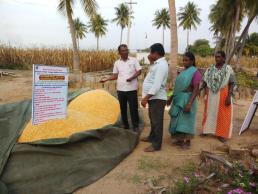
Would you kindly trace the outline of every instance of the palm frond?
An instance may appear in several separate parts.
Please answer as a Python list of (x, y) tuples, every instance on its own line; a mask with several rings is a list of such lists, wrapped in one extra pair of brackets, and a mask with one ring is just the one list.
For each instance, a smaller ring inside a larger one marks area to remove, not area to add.
[(128, 6), (129, 5), (127, 5), (123, 3), (121, 4), (117, 7), (115, 7), (115, 16), (116, 16), (113, 20), (112, 18), (112, 22), (114, 22), (118, 25), (122, 27), (120, 28), (124, 28), (129, 25), (130, 19), (134, 18), (132, 16), (132, 12), (131, 14)]
[(92, 17), (90, 21), (88, 26), (91, 32), (94, 33), (94, 34), (97, 38), (105, 35), (107, 31), (107, 29), (108, 21), (103, 18), (102, 17), (100, 14), (97, 14), (93, 17)]
[(80, 1), (85, 13), (91, 18), (92, 17), (96, 14), (98, 8), (98, 4), (97, 4), (96, 0), (80, 0)]
[(152, 22), (153, 22), (153, 26), (156, 26), (157, 30), (158, 29), (161, 27), (166, 28), (170, 28), (170, 19), (169, 10), (165, 8), (164, 8), (160, 10), (157, 10), (155, 13), (155, 17)]
[(72, 8), (74, 4), (74, 0), (60, 0), (58, 5), (57, 9), (59, 13), (65, 16), (67, 15), (67, 12), (71, 14), (73, 14), (73, 10)]
[(201, 19), (199, 17), (201, 9), (197, 7), (197, 5), (192, 2), (188, 2), (185, 7), (181, 7), (179, 13), (177, 14), (179, 22), (179, 26), (182, 26), (184, 30), (186, 29), (191, 30), (192, 28), (192, 26), (195, 30), (200, 23), (201, 23)]
[(82, 22), (81, 22), (79, 18), (76, 18), (74, 21), (74, 26), (76, 39), (82, 39), (86, 37), (87, 30), (87, 26)]

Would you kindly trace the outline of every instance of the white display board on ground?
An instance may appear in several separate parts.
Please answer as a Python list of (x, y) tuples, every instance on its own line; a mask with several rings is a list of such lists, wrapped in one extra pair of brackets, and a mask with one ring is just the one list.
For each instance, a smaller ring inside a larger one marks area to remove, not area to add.
[(39, 65), (33, 65), (33, 76), (32, 99), (32, 124), (35, 125), (54, 119), (61, 119), (66, 117), (67, 113), (67, 107), (68, 85), (68, 68), (64, 67), (51, 66)]
[(248, 129), (250, 126), (254, 116), (255, 116), (255, 113), (257, 109), (258, 103), (258, 92), (257, 90), (254, 96), (253, 100), (250, 106), (247, 114), (240, 130), (239, 135), (241, 135), (241, 133)]

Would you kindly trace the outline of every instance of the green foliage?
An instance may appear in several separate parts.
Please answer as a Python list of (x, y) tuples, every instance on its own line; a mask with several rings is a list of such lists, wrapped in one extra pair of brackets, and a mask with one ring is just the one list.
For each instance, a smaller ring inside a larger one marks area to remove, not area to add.
[(117, 7), (115, 7), (115, 18), (111, 21), (116, 22), (117, 26), (118, 25), (123, 29), (129, 25), (131, 14), (129, 8), (126, 4), (122, 3)]
[(246, 41), (246, 43), (244, 49), (243, 54), (249, 56), (257, 56), (258, 54), (258, 33), (251, 33), (253, 34), (249, 35)]
[(100, 37), (105, 35), (107, 31), (107, 25), (108, 25), (107, 23), (108, 21), (102, 18), (103, 17), (99, 14), (97, 14), (93, 17), (92, 17), (89, 23), (89, 27), (91, 32), (94, 33), (95, 37), (99, 38)]
[(156, 171), (160, 171), (160, 170), (164, 169), (169, 166), (169, 165), (170, 164), (165, 161), (159, 159), (155, 159), (152, 157), (146, 156), (144, 156), (138, 161), (137, 168), (140, 170), (144, 172), (148, 172), (152, 170)]
[(75, 34), (77, 40), (82, 39), (86, 37), (87, 30), (87, 26), (83, 23), (81, 22), (79, 18), (77, 18), (74, 20), (74, 24)]
[(142, 177), (140, 175), (136, 174), (134, 174), (131, 178), (130, 176), (130, 181), (134, 184), (140, 184), (142, 181)]
[(258, 177), (253, 175), (250, 170), (246, 169), (241, 163), (236, 162), (233, 166), (233, 169), (229, 171), (229, 176), (230, 176), (232, 180), (231, 185), (232, 188), (240, 188), (246, 192), (255, 192), (255, 194), (258, 190), (258, 188), (254, 188), (257, 187)]
[(238, 6), (240, 7), (240, 11), (239, 20), (237, 24), (236, 23), (238, 32), (239, 31), (244, 14), (243, 15), (244, 5), (243, 7), (244, 1), (226, 0), (219, 0), (215, 2), (217, 3), (211, 6), (211, 10), (209, 16), (209, 20), (212, 25), (211, 24), (210, 30), (214, 32), (215, 35), (221, 34), (226, 35), (226, 33), (230, 31), (231, 27), (231, 25), (229, 25), (236, 21), (234, 21), (236, 13), (236, 10)]
[(162, 8), (164, 9), (158, 10), (155, 12), (155, 17), (153, 21), (153, 26), (156, 26), (158, 30), (161, 27), (165, 28), (163, 29), (167, 28), (170, 28), (170, 19), (169, 10), (165, 8)]
[(201, 57), (205, 57), (213, 54), (213, 50), (211, 49), (209, 45), (200, 45), (200, 46), (196, 48), (196, 53), (200, 55)]
[(182, 26), (184, 30), (187, 29), (187, 30), (191, 30), (192, 28), (192, 26), (195, 30), (200, 23), (201, 23), (201, 19), (199, 17), (201, 9), (197, 7), (197, 5), (192, 2), (188, 2), (185, 7), (181, 7), (180, 10), (180, 12), (178, 14), (179, 26)]
[(181, 178), (177, 180), (174, 186), (174, 187), (171, 188), (171, 193), (174, 194), (183, 194), (194, 193), (196, 187), (199, 183), (200, 182), (198, 178), (195, 173), (198, 170), (196, 165), (194, 163), (190, 163), (181, 169), (181, 173), (184, 177)]
[[(177, 181), (176, 184), (176, 188), (172, 190), (172, 193), (179, 194), (179, 193), (182, 194), (187, 194), (194, 193), (194, 190), (197, 185), (199, 182), (197, 178), (193, 176), (189, 177), (185, 177), (185, 179)], [(186, 179), (190, 179), (188, 181), (184, 180)]]
[(238, 86), (241, 86), (250, 88), (254, 89), (258, 89), (258, 78), (254, 76), (249, 73), (244, 71), (239, 71), (241, 72), (236, 73), (237, 83)]
[(209, 41), (205, 39), (199, 39), (195, 41), (194, 44), (195, 47), (198, 47), (202, 45), (209, 45)]
[(194, 42), (194, 44), (189, 46), (189, 51), (194, 53), (195, 54), (200, 56), (203, 57), (209, 56), (213, 54), (213, 49), (210, 47), (209, 42), (208, 40), (203, 39), (199, 39)]
[(250, 42), (257, 46), (258, 46), (258, 33), (255, 32), (251, 34), (248, 39), (248, 42)]
[[(256, 167), (250, 165), (248, 169), (242, 164), (238, 162), (234, 162), (232, 168), (228, 168), (221, 164), (215, 161), (207, 161), (204, 166), (197, 167), (196, 165), (185, 167), (181, 169), (181, 178), (178, 179), (175, 184), (170, 190), (170, 193), (175, 194), (203, 193), (206, 187), (217, 189), (219, 193), (226, 193), (231, 194), (240, 193), (244, 194), (245, 193), (258, 193), (258, 177), (255, 171)], [(216, 174), (210, 180), (204, 181), (204, 180), (209, 174), (214, 173)], [(223, 185), (229, 185), (225, 187), (220, 187)]]

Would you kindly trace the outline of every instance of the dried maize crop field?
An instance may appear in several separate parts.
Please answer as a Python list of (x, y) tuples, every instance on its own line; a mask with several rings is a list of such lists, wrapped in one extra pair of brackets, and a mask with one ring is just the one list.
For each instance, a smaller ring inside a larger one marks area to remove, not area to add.
[[(63, 48), (25, 48), (13, 47), (4, 45), (0, 45), (0, 69), (16, 69), (25, 70), (32, 69), (32, 64), (42, 64), (60, 66), (68, 66), (72, 70), (72, 59), (73, 53), (71, 49)], [(80, 54), (80, 63), (82, 72), (91, 72), (104, 70), (112, 68), (114, 62), (118, 57), (117, 51), (80, 51), (79, 56)]]
[[(49, 65), (68, 66), (72, 71), (72, 50), (67, 48), (50, 48), (38, 47), (30, 48), (14, 47), (7, 45), (0, 45), (0, 69), (16, 69), (25, 70), (32, 69), (32, 64), (44, 64)], [(112, 68), (115, 60), (119, 57), (116, 50), (88, 51), (82, 50), (79, 52), (81, 69), (82, 73), (107, 70)], [(240, 63), (242, 67), (247, 69), (258, 70), (258, 57), (248, 57), (244, 56), (240, 58)], [(209, 65), (214, 63), (214, 57), (210, 56), (204, 57), (196, 56), (196, 63), (199, 68), (207, 68)], [(144, 63), (149, 63), (144, 57), (140, 57), (142, 54), (147, 56), (149, 54), (143, 53), (139, 53), (139, 57), (135, 53), (132, 55), (137, 56), (138, 60), (142, 61)], [(182, 66), (182, 57), (180, 54), (178, 57), (178, 66)], [(166, 57), (168, 61), (169, 59), (168, 53)], [(233, 59), (232, 63), (235, 64), (235, 59)]]

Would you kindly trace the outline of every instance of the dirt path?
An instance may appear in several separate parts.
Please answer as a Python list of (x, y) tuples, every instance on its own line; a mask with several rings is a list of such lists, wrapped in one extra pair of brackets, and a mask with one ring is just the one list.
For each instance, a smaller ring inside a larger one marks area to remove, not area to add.
[[(162, 150), (154, 153), (144, 153), (143, 149), (148, 146), (148, 143), (140, 142), (134, 151), (112, 171), (102, 178), (94, 183), (73, 193), (77, 194), (143, 194), (147, 192), (147, 186), (143, 183), (149, 178), (153, 180), (156, 184), (166, 186), (171, 185), (178, 177), (183, 168), (193, 162), (198, 164), (199, 160), (199, 154), (201, 150), (216, 151), (216, 147), (223, 145), (216, 139), (212, 137), (208, 137), (202, 138), (197, 136), (193, 139), (191, 149), (189, 150), (181, 150), (171, 144), (171, 139), (167, 129), (169, 122), (169, 117), (166, 111), (165, 113), (164, 128), (164, 138)], [(17, 77), (10, 77), (0, 78), (0, 104), (18, 101), (31, 98), (31, 72), (15, 71)], [(227, 143), (230, 145), (238, 145), (236, 146), (247, 145), (257, 143), (258, 135), (258, 117), (256, 116), (252, 124), (251, 129), (239, 137), (238, 133), (246, 113), (250, 104), (251, 100), (243, 100), (236, 103), (239, 105), (234, 105), (234, 125), (233, 138)], [(199, 101), (199, 107), (197, 123), (198, 123), (197, 129), (200, 130), (203, 111), (203, 103)], [(149, 125), (147, 125), (144, 130), (142, 136), (146, 136), (149, 132)], [(148, 124), (148, 118), (147, 111), (144, 109), (144, 116)]]
[[(165, 186), (169, 186), (176, 180), (182, 169), (182, 167), (188, 166), (191, 162), (199, 162), (199, 154), (201, 150), (216, 151), (216, 148), (222, 145), (218, 140), (212, 137), (202, 137), (196, 136), (192, 142), (191, 150), (181, 150), (171, 144), (171, 139), (167, 129), (169, 122), (169, 118), (167, 112), (165, 113), (163, 146), (161, 151), (153, 153), (144, 153), (143, 150), (149, 144), (147, 143), (140, 142), (132, 154), (127, 157), (123, 162), (103, 178), (92, 184), (75, 192), (75, 194), (89, 194), (93, 193), (98, 194), (121, 194), (119, 193), (128, 194), (140, 194), (147, 193), (147, 186), (143, 183), (150, 178), (157, 184)], [(239, 101), (241, 105), (235, 106), (234, 129), (234, 137), (227, 143), (230, 145), (247, 145), (257, 143), (258, 135), (258, 117), (255, 118), (250, 130), (240, 136), (238, 136), (239, 129), (249, 105), (249, 101)], [(198, 130), (200, 127), (202, 117), (203, 107), (199, 105), (198, 120)], [(147, 135), (149, 131), (149, 126), (145, 127), (142, 137)], [(146, 110), (144, 117), (147, 118)]]
[(31, 71), (19, 71), (15, 70), (17, 71), (10, 71), (15, 73), (15, 77), (7, 76), (0, 77), (0, 104), (7, 103), (9, 103), (31, 98), (31, 95), (32, 75)]

